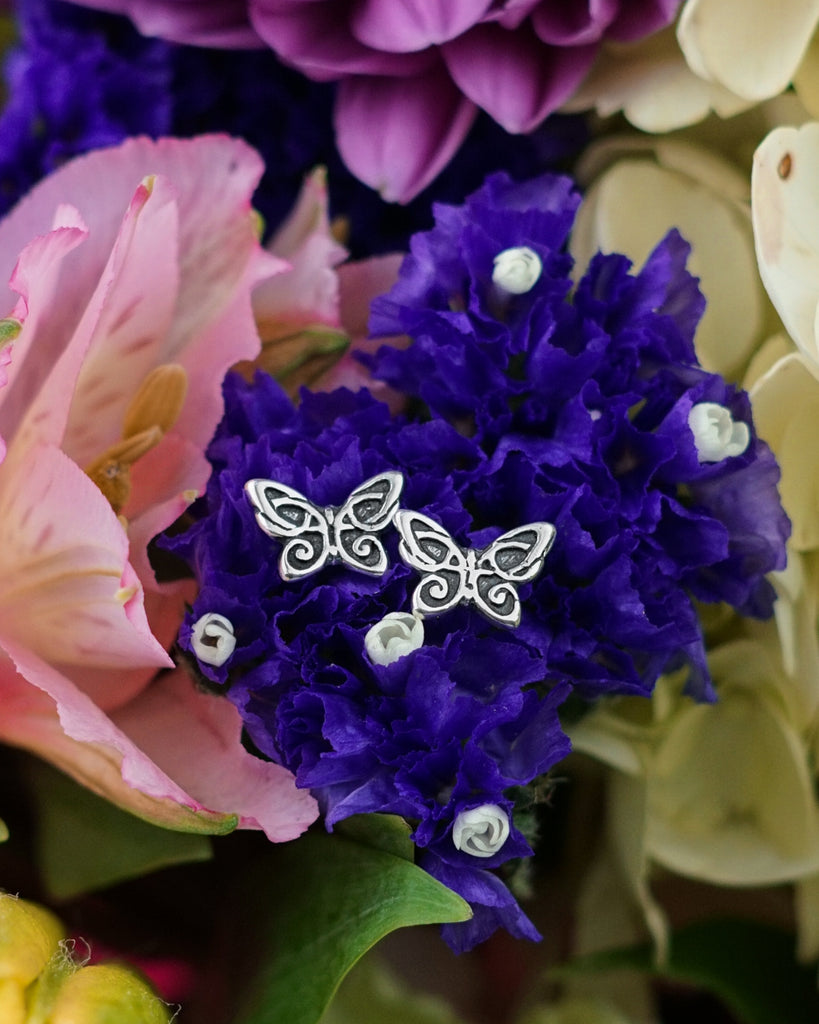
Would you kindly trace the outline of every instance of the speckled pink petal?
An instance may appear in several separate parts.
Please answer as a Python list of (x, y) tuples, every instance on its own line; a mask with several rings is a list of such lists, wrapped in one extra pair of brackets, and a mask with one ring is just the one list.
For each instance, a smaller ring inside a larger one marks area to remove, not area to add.
[[(396, 415), (406, 405), (406, 396), (392, 389), (382, 381), (374, 380), (367, 369), (356, 357), (357, 352), (374, 352), (386, 342), (384, 338), (371, 339), (367, 337), (370, 304), (373, 298), (389, 291), (397, 279), (399, 269), (405, 255), (398, 253), (345, 263), (338, 269), (341, 321), (351, 340), (350, 349), (312, 384), (313, 390), (328, 390), (338, 387), (346, 387), (354, 391), (367, 387), (376, 398), (387, 403)], [(411, 339), (404, 337), (389, 339), (388, 343), (401, 347), (408, 345)]]
[[(318, 816), (317, 804), (308, 791), (297, 789), (292, 774), (281, 766), (257, 758), (245, 751), (241, 743), (241, 718), (235, 707), (223, 698), (198, 691), (182, 669), (160, 678), (133, 703), (115, 714), (114, 720), (139, 748), (205, 807), (238, 813), (240, 827), (262, 829), (271, 841), (278, 842), (293, 839), (303, 832)], [(124, 777), (135, 785), (140, 783), (125, 767)]]
[(512, 33), (492, 24), (485, 24), (444, 45), (441, 50), (452, 78), (465, 95), (485, 111), (510, 133), (530, 132), (571, 95), (590, 67), (597, 52), (597, 46), (550, 47), (537, 38), (527, 24)]
[(197, 496), (203, 493), (212, 468), (201, 449), (173, 432), (164, 438), (159, 445), (136, 462), (131, 469), (132, 494), (122, 512), (128, 521), (128, 534), (131, 546), (131, 562), (139, 577), (147, 586), (154, 577), (147, 555), (147, 545), (150, 540), (178, 518)]
[(460, 93), (442, 67), (437, 66), (431, 71), (414, 79), (363, 77), (350, 78), (340, 83), (335, 110), (335, 123), (338, 148), (348, 168), (364, 182), (378, 191), (386, 201), (406, 203), (430, 183), (450, 161), (469, 131), (477, 112), (475, 106)]
[[(0, 632), (0, 741), (33, 752), (62, 770), (92, 791), (131, 812), (158, 825), (189, 832), (222, 833), (231, 831), (238, 825), (238, 815), (205, 808), (155, 765), (93, 702), (57, 671), (25, 649), (15, 644)], [(126, 782), (122, 774), (126, 771), (135, 783)]]
[(143, 607), (141, 586), (128, 562), (128, 543), (123, 529), (101, 492), (67, 456), (53, 446), (41, 445), (28, 451), (26, 460), (7, 459), (0, 469), (0, 627), (3, 633), (53, 663), (129, 669), (138, 666), (163, 667), (173, 663), (150, 632)]
[[(81, 362), (62, 443), (65, 451), (82, 466), (86, 466), (120, 438), (126, 409), (139, 383), (161, 359), (160, 353), (173, 321), (179, 292), (178, 213), (175, 187), (162, 175), (151, 177), (137, 187), (129, 205), (98, 287), (89, 303), (87, 318), (94, 318), (90, 339), (74, 337), (68, 347), (77, 349), (73, 357)], [(52, 383), (39, 400), (52, 403), (60, 389), (60, 377), (56, 372)]]
[(253, 308), (264, 335), (266, 323), (322, 324), (339, 327), (339, 302), (337, 276), (334, 268), (347, 256), (346, 250), (332, 236), (329, 223), (326, 172), (319, 168), (307, 177), (293, 211), (271, 240), (270, 251), (288, 261), (290, 267), (284, 272), (261, 282), (253, 291)]
[(441, 43), (456, 37), (481, 20), (492, 5), (492, 0), (388, 0), (362, 0), (353, 9), (350, 20), (353, 35), (361, 42), (376, 49), (392, 52), (413, 52)]
[[(34, 397), (59, 358), (65, 339), (60, 332), (49, 329), (54, 309), (62, 306), (62, 295), (59, 286), (65, 260), (87, 238), (87, 232), (79, 227), (62, 227), (33, 238), (23, 248), (11, 274), (11, 292), (7, 297), (8, 305), (3, 315), (11, 315), (23, 323), (21, 331), (10, 348), (4, 350), (4, 357), (8, 362), (8, 386), (0, 392), (0, 431), (8, 440), (16, 432)], [(64, 382), (67, 400), (73, 390), (74, 380)], [(0, 239), (3, 234), (0, 220)]]

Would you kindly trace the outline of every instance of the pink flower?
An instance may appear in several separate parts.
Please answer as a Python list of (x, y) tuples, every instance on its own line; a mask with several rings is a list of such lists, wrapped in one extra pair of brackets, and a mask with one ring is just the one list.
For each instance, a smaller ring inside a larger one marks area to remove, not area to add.
[(294, 838), (317, 816), (314, 802), (281, 767), (255, 759), (241, 747), (239, 717), (228, 701), (200, 693), (166, 653), (181, 620), (188, 587), (158, 583), (148, 558), (148, 541), (175, 520), (206, 483), (209, 468), (202, 452), (222, 413), (220, 380), (235, 360), (254, 357), (260, 347), (249, 298), (255, 284), (287, 266), (260, 249), (250, 197), (262, 170), (258, 156), (240, 141), (214, 136), (189, 141), (136, 139), (73, 161), (37, 186), (0, 225), (0, 275), (10, 280), (0, 338), (11, 338), (0, 360), (0, 678), (0, 739), (42, 755), (99, 793), (147, 819), (185, 830), (224, 832), (236, 827), (262, 828), (274, 841)]
[[(307, 178), (292, 213), (273, 238), (269, 249), (291, 265), (287, 273), (266, 279), (254, 291), (253, 306), (262, 340), (262, 352), (256, 363), (283, 383), (294, 397), (302, 384), (318, 390), (342, 386), (355, 390), (367, 386), (375, 396), (396, 408), (400, 397), (382, 382), (374, 380), (353, 353), (374, 350), (384, 344), (384, 339), (367, 339), (369, 310), (372, 299), (387, 292), (396, 281), (403, 254), (392, 254), (346, 263), (347, 251), (333, 236), (328, 217), (328, 201), (325, 170), (319, 168)], [(409, 344), (409, 338), (392, 339), (394, 345)]]
[(682, 0), (407, 0), (246, 0), (247, 21), (242, 22), (242, 0), (214, 0), (198, 5), (192, 0), (79, 0), (89, 5), (129, 14), (143, 33), (208, 45), (211, 23), (219, 14), (225, 24), (250, 26), (283, 60), (317, 81), (340, 81), (335, 119), (338, 148), (351, 171), (390, 201), (406, 202), (431, 182), (450, 160), (468, 133), (479, 107), (511, 133), (528, 133), (571, 97), (589, 71), (604, 38), (619, 42), (640, 39), (671, 23)]

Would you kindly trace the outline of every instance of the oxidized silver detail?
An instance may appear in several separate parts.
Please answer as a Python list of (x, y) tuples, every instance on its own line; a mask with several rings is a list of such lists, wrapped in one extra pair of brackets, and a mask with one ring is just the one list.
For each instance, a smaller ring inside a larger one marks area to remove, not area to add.
[(374, 576), (382, 575), (388, 567), (387, 555), (377, 535), (394, 519), (404, 479), (399, 472), (387, 471), (371, 478), (358, 486), (341, 506), (318, 507), (296, 489), (269, 479), (255, 478), (245, 483), (245, 491), (252, 506), (260, 529), (268, 536), (285, 541), (279, 560), (279, 574), (284, 581), (300, 579), (329, 565), (341, 563), (350, 568)]
[(521, 605), (516, 586), (534, 579), (539, 573), (556, 534), (555, 526), (545, 522), (530, 523), (508, 531), (481, 550), (460, 548), (444, 528), (425, 515), (414, 511), (398, 510), (393, 521), (401, 536), (399, 554), (406, 564), (422, 573), (423, 578), (414, 591), (412, 599), (413, 612), (422, 615), (436, 615), (447, 611), (461, 603), (471, 603), (492, 622), (511, 627), (519, 626), (521, 616)]

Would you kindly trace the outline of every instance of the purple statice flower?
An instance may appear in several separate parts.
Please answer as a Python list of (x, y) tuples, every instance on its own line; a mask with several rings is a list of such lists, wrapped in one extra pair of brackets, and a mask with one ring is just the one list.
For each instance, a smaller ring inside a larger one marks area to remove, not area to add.
[(0, 117), (0, 213), (10, 208), (35, 182), (71, 157), (121, 141), (130, 134), (149, 134), (155, 137), (168, 133), (171, 125), (171, 74), (166, 43), (140, 37), (124, 19), (104, 17), (56, 0), (27, 0), (17, 5), (16, 21), (20, 39), (6, 57), (5, 76), (8, 99)]
[(561, 0), (404, 0), (399, 5), (389, 0), (318, 0), (296, 3), (291, 0), (218, 0), (197, 4), (169, 0), (81, 0), (89, 5), (130, 15), (144, 33), (205, 45), (269, 45), (284, 62), (317, 81), (340, 81), (334, 118), (339, 150), (351, 171), (391, 201), (407, 202), (433, 180), (461, 146), (479, 110), (483, 110), (509, 133), (529, 133), (570, 98), (590, 69), (604, 40), (634, 41), (671, 24), (681, 0), (610, 0), (594, 4), (567, 4)]
[[(499, 173), (460, 207), (437, 206), (435, 228), (414, 238), (396, 286), (371, 307), (376, 333), (408, 334), (413, 342), (402, 352), (385, 345), (371, 360), (374, 373), (407, 398), (405, 414), (395, 415), (367, 391), (303, 392), (296, 408), (272, 380), (260, 374), (251, 385), (234, 376), (225, 382), (225, 417), (208, 452), (215, 472), (186, 532), (164, 542), (193, 567), (200, 589), (179, 637), (180, 649), (240, 710), (248, 737), (260, 755), (285, 765), (319, 800), (328, 828), (356, 813), (399, 813), (410, 820), (421, 866), (471, 902), (474, 919), (445, 929), (452, 948), (467, 949), (502, 925), (523, 938), (537, 935), (504, 881), (514, 862), (531, 854), (531, 836), (521, 828), (518, 798), (569, 751), (557, 715), (566, 695), (650, 694), (659, 673), (688, 664), (690, 693), (705, 700), (713, 697), (694, 600), (727, 601), (745, 613), (767, 615), (774, 597), (764, 573), (783, 566), (788, 523), (775, 490), (779, 472), (770, 451), (755, 435), (747, 396), (698, 366), (692, 338), (704, 301), (685, 266), (688, 246), (672, 231), (636, 274), (623, 256), (597, 256), (576, 284), (564, 245), (579, 201), (570, 180), (548, 175), (519, 185)], [(384, 664), (366, 643), (371, 626), (410, 608), (418, 577), (401, 559), (396, 530), (383, 533), (388, 569), (376, 578), (330, 563), (313, 575), (283, 580), (277, 565), (280, 545), (259, 528), (244, 484), (262, 478), (294, 489), (314, 506), (340, 508), (361, 483), (389, 470), (403, 475), (402, 507), (427, 515), (463, 547), (484, 548), (506, 531), (531, 522), (554, 523), (557, 536), (538, 577), (518, 588), (523, 610), (519, 627), (505, 630), (468, 604), (424, 620), (424, 637)], [(203, 622), (220, 631), (221, 648), (203, 646)]]
[[(225, 665), (198, 664), (203, 676), (222, 687), (241, 712), (248, 736), (261, 754), (287, 766), (319, 799), (328, 827), (356, 813), (399, 813), (415, 824), (413, 837), (429, 871), (439, 877), (453, 871), (462, 882), (449, 883), (484, 909), (466, 931), (453, 926), (449, 937), (454, 948), (468, 948), (502, 924), (515, 934), (531, 938), (538, 934), (493, 870), (532, 851), (527, 839), (515, 826), (509, 790), (529, 784), (567, 754), (569, 744), (558, 723), (557, 708), (567, 694), (566, 684), (550, 674), (539, 652), (515, 633), (499, 629), (466, 608), (426, 625), (427, 645), (388, 666), (372, 662), (365, 648), (366, 631), (390, 612), (408, 608), (416, 577), (397, 557), (397, 536), (386, 537), (390, 566), (383, 578), (374, 579), (338, 566), (283, 586), (270, 539), (259, 530), (243, 487), (248, 478), (272, 478), (307, 494), (318, 505), (340, 505), (361, 481), (387, 469), (399, 469), (405, 476), (404, 501), (440, 521), (462, 540), (468, 540), (471, 516), (458, 494), (458, 475), (476, 471), (485, 459), (478, 446), (441, 420), (418, 422), (397, 418), (366, 392), (305, 393), (297, 409), (271, 379), (260, 374), (252, 386), (233, 376), (225, 383), (226, 415), (209, 452), (214, 468), (199, 520), (184, 535), (164, 542), (193, 565), (201, 588), (179, 636), (182, 649), (195, 656), (194, 630), (203, 616), (214, 613), (230, 621), (237, 645)], [(453, 829), (460, 813), (489, 805), (501, 809), (511, 822), (509, 836), (496, 854), (479, 860), (454, 846)]]
[[(692, 339), (705, 302), (685, 265), (689, 246), (672, 230), (635, 276), (626, 257), (597, 255), (575, 287), (564, 246), (579, 199), (568, 179), (549, 175), (520, 185), (498, 173), (460, 207), (438, 206), (435, 229), (414, 237), (394, 289), (372, 304), (371, 329), (377, 335), (409, 334), (414, 343), (403, 351), (384, 345), (369, 363), (374, 374), (472, 437), (487, 457), (480, 474), (463, 483), (468, 506), (479, 494), (489, 522), (546, 520), (558, 527), (548, 571), (534, 587), (526, 637), (547, 652), (548, 663), (587, 693), (649, 693), (658, 674), (685, 659), (692, 670), (688, 690), (700, 698), (711, 695), (701, 631), (692, 600), (726, 601), (748, 615), (769, 616), (775, 594), (764, 574), (783, 567), (789, 524), (775, 488), (780, 474), (771, 451), (754, 433), (748, 396), (699, 366)], [(748, 440), (741, 450), (702, 456), (703, 438), (692, 427), (715, 409)], [(533, 268), (530, 287), (523, 291), (504, 288), (501, 258), (519, 258), (522, 250)]]

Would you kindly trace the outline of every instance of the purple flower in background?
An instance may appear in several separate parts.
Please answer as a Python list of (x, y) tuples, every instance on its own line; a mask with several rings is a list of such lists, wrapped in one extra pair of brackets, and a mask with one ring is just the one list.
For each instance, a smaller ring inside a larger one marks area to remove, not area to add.
[[(126, 18), (55, 0), (32, 0), (18, 7), (19, 38), (6, 59), (5, 74), (9, 100), (0, 118), (0, 212), (8, 209), (39, 179), (71, 156), (139, 134), (188, 136), (221, 131), (242, 137), (260, 151), (267, 167), (253, 202), (272, 233), (292, 208), (305, 176), (320, 164), (327, 167), (332, 215), (350, 226), (347, 247), (355, 257), (405, 248), (412, 232), (427, 225), (432, 200), (457, 200), (478, 186), (488, 172), (503, 166), (516, 176), (527, 177), (580, 150), (587, 136), (580, 116), (556, 116), (528, 136), (511, 136), (486, 115), (480, 114), (456, 157), (434, 183), (406, 207), (388, 204), (349, 173), (336, 150), (333, 126), (334, 84), (312, 81), (281, 63), (267, 47), (251, 51), (181, 45), (143, 38)], [(213, 25), (207, 4), (185, 4), (188, 28), (196, 17)]]
[(168, 61), (168, 46), (164, 42), (140, 37), (122, 20), (106, 18), (104, 26), (94, 13), (51, 0), (28, 0), (19, 6), (17, 21), (19, 42), (6, 56), (5, 75), (8, 99), (0, 115), (0, 213), (10, 208), (34, 183), (72, 157), (96, 148), (117, 144), (129, 135), (148, 134), (155, 138), (169, 133), (171, 125), (171, 71)]
[(529, 133), (569, 99), (590, 69), (603, 39), (631, 42), (671, 23), (681, 0), (610, 0), (589, 4), (567, 4), (558, 0), (393, 0), (254, 0), (243, 9), (241, 0), (192, 4), (189, 0), (84, 0), (88, 5), (128, 14), (144, 33), (204, 45), (252, 45), (263, 40), (283, 61), (317, 81), (340, 81), (334, 120), (338, 147), (350, 171), (391, 201), (407, 202), (433, 180), (460, 148), (480, 108), (510, 133)]

